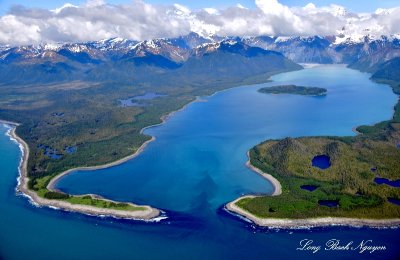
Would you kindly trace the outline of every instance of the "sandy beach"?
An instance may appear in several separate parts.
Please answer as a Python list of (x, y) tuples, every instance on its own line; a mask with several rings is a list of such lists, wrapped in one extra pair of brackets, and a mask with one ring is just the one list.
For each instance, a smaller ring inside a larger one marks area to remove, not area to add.
[[(260, 218), (243, 209), (235, 204), (240, 200), (246, 198), (253, 198), (258, 197), (253, 195), (245, 195), (225, 205), (225, 209), (232, 213), (239, 215), (251, 221), (258, 226), (276, 228), (304, 228), (313, 227), (336, 226), (360, 226), (379, 227), (400, 226), (400, 219), (364, 219), (350, 218), (328, 217), (301, 219), (291, 219), (269, 218)], [(274, 186), (274, 192), (269, 196), (279, 196), (282, 192), (282, 188), (280, 182), (271, 175), (263, 172), (259, 169), (250, 164), (249, 152), (247, 152), (248, 160), (246, 164), (248, 167), (268, 180)]]
[(274, 192), (269, 196), (276, 196), (281, 194), (282, 192), (282, 188), (280, 182), (275, 178), (271, 175), (266, 173), (255, 167), (250, 163), (250, 157), (249, 152), (248, 150), (247, 155), (248, 159), (246, 163), (246, 166), (252, 170), (257, 173), (261, 176), (266, 179), (271, 183), (274, 188)]
[(353, 133), (354, 133), (357, 135), (363, 134), (361, 133), (357, 130), (357, 127), (353, 127), (352, 129)]
[(400, 225), (400, 219), (385, 219), (381, 220), (375, 219), (361, 219), (349, 218), (327, 217), (316, 218), (302, 219), (289, 219), (267, 218), (260, 218), (255, 216), (249, 212), (237, 206), (235, 203), (240, 200), (244, 198), (253, 198), (256, 196), (249, 196), (251, 195), (241, 197), (227, 204), (226, 204), (225, 208), (229, 211), (244, 217), (259, 226), (265, 227), (278, 228), (304, 228), (313, 227), (336, 226), (353, 226), (358, 227), (358, 226), (381, 227), (396, 226)]
[[(77, 212), (89, 215), (104, 216), (109, 216), (119, 218), (141, 220), (150, 220), (159, 216), (160, 212), (159, 210), (146, 205), (136, 205), (132, 203), (127, 203), (135, 207), (139, 206), (144, 208), (144, 210), (133, 211), (109, 209), (107, 208), (100, 208), (86, 205), (74, 204), (65, 201), (57, 200), (51, 200), (40, 197), (33, 191), (29, 189), (27, 185), (29, 180), (27, 176), (27, 165), (29, 154), (29, 148), (25, 141), (20, 138), (15, 132), (15, 130), (18, 125), (17, 123), (8, 121), (0, 120), (0, 123), (13, 126), (9, 133), (11, 138), (15, 140), (20, 146), (22, 153), (22, 159), (19, 168), (20, 175), (18, 178), (18, 183), (17, 190), (29, 198), (32, 203), (36, 205), (43, 206)], [(153, 138), (143, 144), (134, 154), (130, 156), (109, 164), (95, 167), (84, 167), (83, 170), (91, 170), (109, 167), (122, 163), (137, 156), (146, 146), (150, 142), (155, 139)], [(71, 169), (59, 175), (57, 179), (77, 169)], [(98, 196), (92, 194), (88, 194), (89, 196), (98, 197)], [(117, 203), (116, 201), (108, 200), (109, 201)], [(54, 185), (54, 181), (51, 183)]]

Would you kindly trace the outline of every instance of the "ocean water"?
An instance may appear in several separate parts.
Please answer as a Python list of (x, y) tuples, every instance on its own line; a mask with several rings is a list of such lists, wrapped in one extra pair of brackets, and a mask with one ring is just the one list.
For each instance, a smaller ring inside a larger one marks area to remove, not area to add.
[[(294, 230), (282, 230), (259, 228), (223, 210), (223, 205), (243, 194), (252, 193), (272, 193), (271, 184), (245, 167), (246, 151), (261, 141), (273, 138), (319, 135), (353, 135), (352, 128), (361, 124), (370, 124), (391, 118), (397, 98), (389, 87), (371, 82), (368, 74), (349, 69), (339, 65), (329, 65), (276, 75), (271, 83), (233, 88), (204, 98), (207, 102), (196, 102), (174, 115), (163, 125), (147, 129), (145, 133), (157, 138), (136, 158), (121, 165), (102, 170), (90, 171), (77, 171), (63, 178), (56, 187), (72, 194), (95, 193), (111, 199), (151, 205), (165, 211), (166, 219), (155, 223), (94, 217), (46, 208), (36, 208), (24, 198), (15, 194), (20, 156), (18, 146), (2, 133), (0, 139), (0, 258), (9, 259), (44, 258), (71, 259), (108, 259), (113, 258), (133, 259), (141, 257), (148, 259), (222, 259), (264, 259), (301, 257), (334, 259), (338, 257), (346, 258), (381, 259), (400, 258), (400, 229), (381, 229), (336, 227)], [(268, 95), (257, 92), (258, 88), (281, 84), (294, 84), (328, 88), (327, 97), (313, 97), (290, 95)], [(357, 250), (324, 250), (324, 244), (331, 239), (339, 239), (342, 246), (350, 242), (357, 246), (363, 241), (372, 240), (372, 246), (386, 246), (385, 250), (361, 253)], [(318, 252), (298, 250), (303, 239), (312, 239), (314, 245), (323, 245)], [(7, 129), (1, 125), (0, 132), (5, 133)]]

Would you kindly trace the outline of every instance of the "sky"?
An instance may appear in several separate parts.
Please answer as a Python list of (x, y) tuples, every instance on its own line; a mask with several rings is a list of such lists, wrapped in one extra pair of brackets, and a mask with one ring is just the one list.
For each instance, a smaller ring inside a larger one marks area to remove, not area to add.
[(187, 0), (55, 0), (48, 1), (40, 0), (0, 0), (0, 44), (8, 44), (12, 45), (48, 42), (71, 42), (97, 40), (115, 37), (119, 37), (140, 40), (165, 37), (174, 37), (186, 34), (192, 31), (206, 37), (212, 34), (223, 36), (253, 36), (262, 35), (289, 36), (336, 35), (341, 34), (359, 37), (366, 35), (378, 36), (383, 35), (400, 34), (400, 0), (225, 0), (217, 1), (205, 0), (201, 1)]
[[(318, 6), (323, 6), (331, 4), (335, 4), (343, 6), (352, 11), (357, 12), (372, 12), (379, 8), (391, 8), (400, 5), (400, 0), (314, 0), (316, 1), (308, 0), (281, 0), (280, 3), (290, 6), (304, 6), (311, 2)], [(245, 7), (250, 8), (254, 8), (256, 3), (252, 0), (220, 0), (216, 1), (210, 0), (148, 0), (146, 3), (170, 5), (176, 3), (186, 6), (192, 9), (198, 9), (208, 7), (220, 8), (233, 6), (239, 3)], [(12, 5), (22, 5), (28, 7), (37, 7), (50, 9), (54, 9), (63, 5), (66, 3), (70, 3), (76, 5), (81, 5), (85, 3), (85, 0), (10, 0), (0, 0), (0, 15), (4, 14), (9, 10)], [(106, 2), (110, 4), (119, 4), (124, 3), (124, 4), (132, 2), (134, 0), (107, 0)]]

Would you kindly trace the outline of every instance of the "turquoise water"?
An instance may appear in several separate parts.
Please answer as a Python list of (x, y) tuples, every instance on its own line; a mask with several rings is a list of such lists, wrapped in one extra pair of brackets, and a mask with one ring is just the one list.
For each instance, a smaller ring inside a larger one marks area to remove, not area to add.
[[(247, 149), (264, 140), (292, 136), (325, 135), (352, 135), (352, 127), (362, 124), (369, 124), (391, 118), (392, 108), (397, 99), (389, 87), (368, 81), (369, 75), (340, 66), (323, 66), (274, 76), (272, 83), (234, 88), (206, 98), (207, 102), (197, 102), (171, 117), (166, 124), (148, 129), (144, 132), (157, 137), (140, 156), (121, 165), (107, 169), (88, 172), (75, 172), (64, 178), (57, 184), (57, 188), (74, 194), (95, 193), (113, 199), (151, 205), (165, 210), (167, 219), (157, 223), (148, 223), (108, 218), (99, 218), (45, 208), (37, 209), (21, 197), (15, 196), (17, 169), (20, 154), (17, 145), (4, 135), (0, 136), (0, 165), (2, 172), (0, 179), (0, 257), (19, 259), (30, 257), (85, 258), (95, 258), (99, 259), (144, 257), (152, 259), (178, 258), (191, 259), (241, 258), (260, 259), (271, 257), (295, 257), (325, 258), (346, 257), (383, 258), (400, 256), (398, 229), (328, 228), (305, 230), (277, 230), (260, 229), (222, 210), (223, 204), (247, 193), (272, 193), (272, 185), (245, 167)], [(374, 244), (387, 246), (387, 250), (371, 254), (352, 251), (342, 252), (322, 251), (315, 254), (297, 250), (300, 241), (306, 237), (322, 244), (333, 238), (359, 243), (363, 240), (373, 239)], [(260, 87), (276, 85), (295, 84), (328, 88), (328, 94), (324, 97), (313, 97), (290, 95), (268, 95), (256, 92)], [(24, 241), (29, 241), (23, 250), (18, 250)], [(1, 132), (7, 131), (2, 127)]]

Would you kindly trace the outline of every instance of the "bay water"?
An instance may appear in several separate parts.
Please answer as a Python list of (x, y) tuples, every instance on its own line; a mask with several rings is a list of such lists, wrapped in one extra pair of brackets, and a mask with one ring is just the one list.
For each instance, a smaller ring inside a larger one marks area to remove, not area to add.
[[(75, 213), (33, 206), (22, 196), (16, 194), (15, 190), (21, 153), (17, 144), (4, 134), (10, 129), (0, 125), (0, 258), (11, 259), (55, 258), (60, 259), (118, 259), (125, 258), (168, 259), (172, 258), (185, 259), (259, 259), (304, 257), (334, 259), (338, 257), (346, 258), (383, 259), (400, 257), (400, 230), (395, 228), (375, 229), (368, 228), (334, 227), (292, 230), (283, 230), (260, 228), (223, 210), (224, 204), (244, 194), (272, 193), (272, 185), (246, 167), (246, 152), (255, 145), (267, 139), (304, 136), (327, 135), (354, 135), (352, 128), (359, 125), (374, 123), (391, 118), (397, 98), (388, 86), (369, 81), (369, 74), (349, 69), (341, 65), (322, 65), (298, 71), (280, 74), (273, 77), (270, 83), (232, 88), (200, 99), (207, 102), (194, 102), (185, 109), (173, 115), (165, 124), (146, 129), (144, 133), (157, 137), (138, 157), (123, 164), (107, 169), (92, 171), (76, 171), (61, 179), (57, 184), (58, 189), (74, 194), (95, 193), (111, 199), (150, 205), (163, 210), (166, 218), (158, 222), (147, 222), (94, 217)], [(327, 96), (272, 95), (260, 93), (256, 90), (262, 87), (288, 84), (328, 88)], [(357, 250), (325, 250), (324, 244), (331, 239), (337, 239), (344, 245), (352, 241), (356, 245), (368, 240), (370, 245), (385, 246), (385, 250), (361, 253)], [(303, 239), (313, 240), (313, 245), (323, 245), (317, 252), (299, 249)]]

